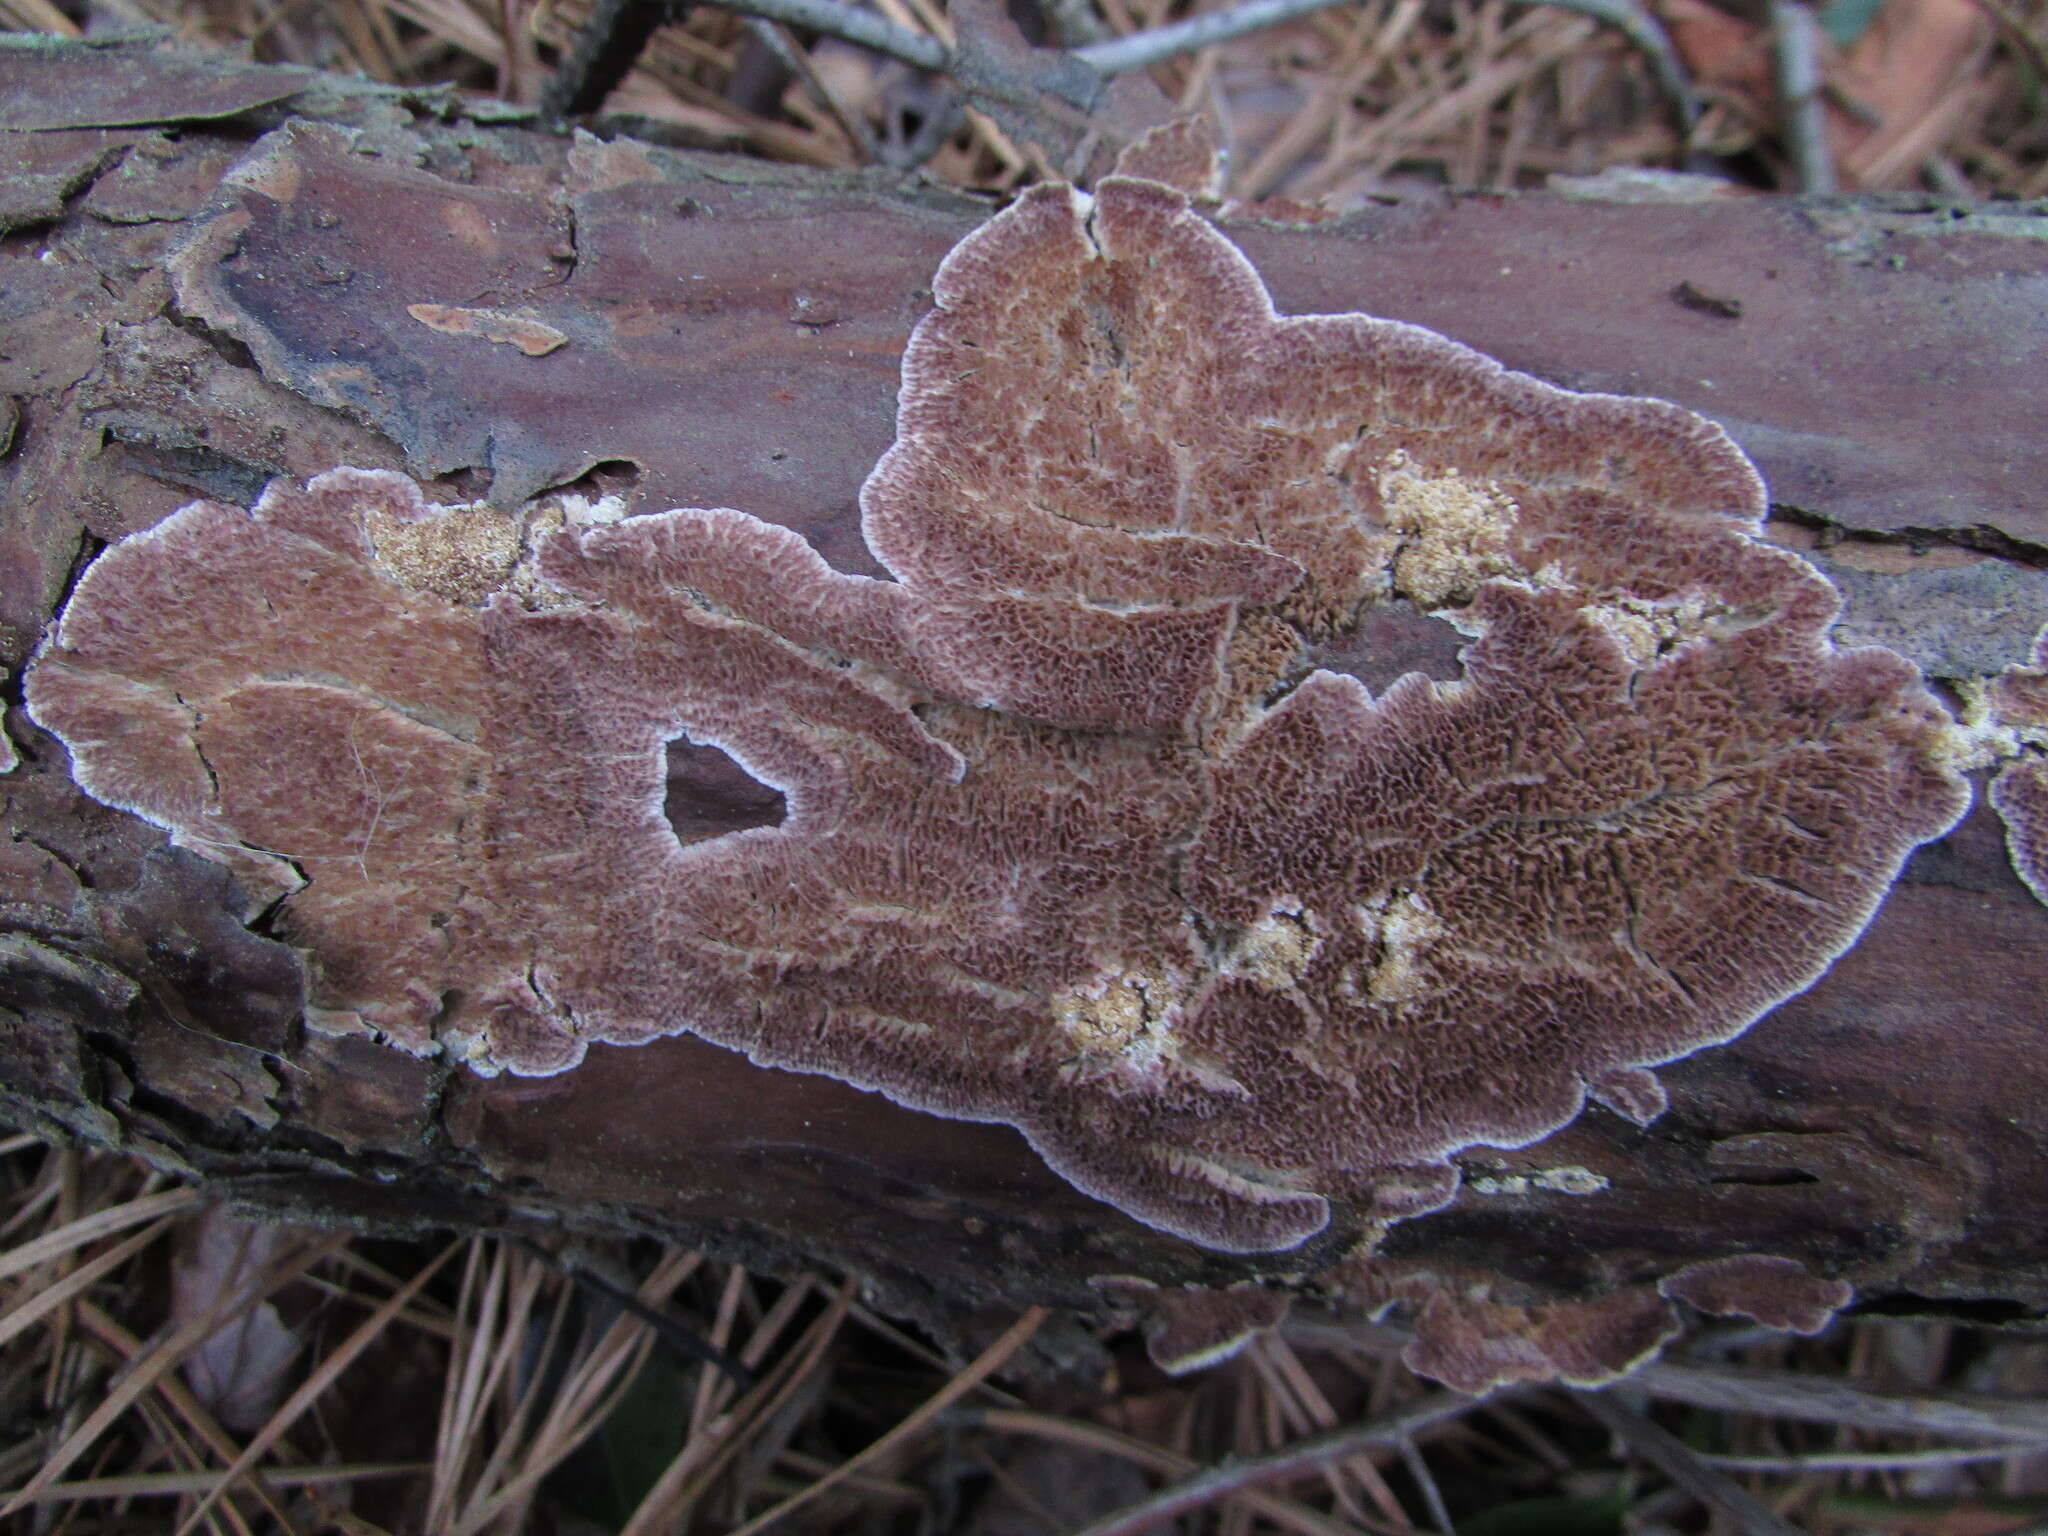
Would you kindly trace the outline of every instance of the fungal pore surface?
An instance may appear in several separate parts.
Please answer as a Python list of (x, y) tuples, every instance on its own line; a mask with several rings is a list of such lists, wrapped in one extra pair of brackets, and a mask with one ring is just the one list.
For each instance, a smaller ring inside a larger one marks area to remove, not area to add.
[[(692, 1032), (774, 1066), (834, 1076), (939, 1115), (1012, 1123), (1074, 1185), (1152, 1225), (1224, 1251), (1287, 1249), (1330, 1221), (1398, 1221), (1451, 1200), (1459, 1148), (1526, 1144), (1572, 1120), (1590, 1095), (1641, 1121), (1664, 1106), (1652, 1067), (1729, 1038), (1815, 979), (1863, 930), (1909, 851), (1959, 816), (1966, 789), (1945, 763), (1946, 718), (1898, 655), (1831, 644), (1836, 592), (1799, 557), (1760, 541), (1761, 483), (1719, 428), (1670, 403), (1560, 392), (1422, 329), (1355, 315), (1279, 318), (1247, 259), (1173, 190), (1113, 177), (1093, 195), (1039, 186), (952, 251), (904, 359), (898, 437), (863, 488), (865, 537), (893, 581), (835, 573), (794, 533), (730, 509), (620, 515), (549, 501), (519, 515), (428, 504), (403, 476), (341, 469), (242, 509), (203, 501), (105, 552), (82, 579), (28, 684), (34, 717), (69, 744), (79, 784), (231, 865), (314, 963), (314, 1025), (529, 1075), (570, 1070), (590, 1046)], [(1394, 613), (1463, 637), (1458, 676), (1381, 675), (1358, 638)]]

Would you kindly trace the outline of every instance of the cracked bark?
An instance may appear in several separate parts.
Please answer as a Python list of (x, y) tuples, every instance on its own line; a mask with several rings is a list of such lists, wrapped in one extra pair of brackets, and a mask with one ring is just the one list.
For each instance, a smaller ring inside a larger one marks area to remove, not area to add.
[[(775, 1266), (837, 1264), (872, 1275), (888, 1302), (954, 1333), (1026, 1302), (1091, 1303), (1094, 1273), (1205, 1283), (1317, 1270), (1353, 1235), (1334, 1230), (1299, 1253), (1227, 1260), (1148, 1230), (1066, 1187), (1007, 1128), (935, 1120), (825, 1079), (768, 1071), (693, 1038), (594, 1053), (560, 1079), (489, 1079), (302, 1027), (300, 966), (221, 870), (75, 790), (61, 749), (21, 712), (18, 670), (89, 557), (200, 494), (247, 503), (273, 475), (381, 465), (510, 504), (565, 483), (631, 494), (640, 508), (732, 505), (799, 529), (841, 570), (875, 571), (858, 535), (854, 491), (891, 435), (897, 359), (937, 261), (983, 210), (947, 193), (467, 120), (422, 97), (143, 48), (0, 49), (0, 440), (0, 665), (17, 768), (0, 779), (0, 1116), (143, 1153), (264, 1212), (320, 1221), (652, 1232)], [(2048, 609), (2048, 441), (2038, 432), (2038, 318), (2048, 297), (2048, 224), (2039, 214), (1836, 201), (1710, 200), (1673, 206), (1532, 196), (1404, 201), (1309, 229), (1242, 219), (1230, 227), (1290, 312), (1366, 310), (1431, 326), (1557, 383), (1673, 398), (1722, 420), (1760, 463), (1783, 504), (1773, 532), (1820, 564), (1848, 597), (1841, 638), (1890, 645), (1958, 686), (2022, 660)], [(2048, 994), (2048, 913), (2011, 874), (1995, 820), (1982, 808), (1920, 852), (1862, 943), (1822, 982), (1730, 1045), (1665, 1070), (1673, 1107), (1646, 1132), (1599, 1108), (1538, 1146), (1463, 1160), (1499, 1189), (1393, 1231), (1389, 1253), (1506, 1273), (1531, 1295), (1580, 1293), (1739, 1249), (1792, 1255), (1877, 1297), (1998, 1317), (2048, 1308), (2048, 1099), (2039, 998)], [(569, 340), (545, 357), (413, 319), (408, 304), (542, 312)], [(1389, 671), (1455, 672), (1438, 636), (1399, 627), (1365, 638)], [(1570, 1166), (1609, 1181), (1592, 1197), (1512, 1177)], [(1679, 288), (1740, 298), (1739, 318), (1674, 299)]]

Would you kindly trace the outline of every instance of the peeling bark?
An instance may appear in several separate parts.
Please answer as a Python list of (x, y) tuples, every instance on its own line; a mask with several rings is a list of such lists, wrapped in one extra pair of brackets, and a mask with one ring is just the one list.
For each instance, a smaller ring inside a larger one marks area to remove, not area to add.
[[(305, 1027), (299, 958), (267, 933), (260, 895), (73, 787), (61, 748), (26, 719), (17, 675), (85, 559), (200, 494), (246, 504), (273, 475), (311, 476), (338, 464), (406, 469), (447, 499), (514, 503), (561, 485), (628, 495), (638, 509), (730, 505), (799, 530), (839, 570), (875, 573), (859, 535), (854, 493), (891, 435), (898, 360), (937, 261), (985, 212), (964, 197), (462, 118), (450, 102), (148, 48), (0, 48), (0, 595), (7, 734), (22, 760), (0, 783), (0, 1115), (144, 1154), (268, 1213), (381, 1226), (561, 1226), (673, 1236), (767, 1265), (838, 1264), (872, 1275), (889, 1303), (953, 1332), (1019, 1303), (1100, 1304), (1088, 1277), (1132, 1274), (1175, 1286), (1315, 1275), (1358, 1235), (1335, 1229), (1296, 1253), (1230, 1259), (1152, 1231), (1073, 1191), (1008, 1128), (936, 1120), (827, 1079), (770, 1071), (694, 1038), (598, 1049), (561, 1078), (493, 1078)], [(1771, 532), (1815, 561), (1846, 593), (1840, 639), (1896, 647), (1961, 697), (2028, 656), (2048, 608), (2048, 440), (2038, 430), (2039, 315), (2048, 309), (2048, 218), (1896, 204), (1715, 199), (1674, 206), (1535, 196), (1410, 201), (1305, 229), (1242, 217), (1228, 225), (1289, 312), (1362, 310), (1428, 325), (1558, 384), (1671, 398), (1721, 420), (1759, 463), (1781, 503)], [(1742, 1251), (1779, 1254), (1876, 1296), (2018, 1313), (2048, 1308), (2048, 911), (2011, 872), (1996, 818), (1980, 804), (1952, 834), (1920, 850), (1858, 947), (1738, 1041), (1665, 1070), (1672, 1107), (1646, 1130), (1602, 1108), (1532, 1148), (1463, 1156), (1468, 1188), (1452, 1209), (1393, 1229), (1389, 1259), (1503, 1277), (1503, 1302), (1580, 1297)], [(1679, 292), (1733, 296), (1740, 314), (1685, 302)]]

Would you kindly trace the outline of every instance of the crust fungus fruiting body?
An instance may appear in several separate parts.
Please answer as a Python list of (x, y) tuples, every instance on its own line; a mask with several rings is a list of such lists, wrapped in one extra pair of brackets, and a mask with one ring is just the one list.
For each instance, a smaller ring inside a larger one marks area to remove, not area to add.
[(1235, 1356), (1258, 1335), (1274, 1331), (1285, 1321), (1293, 1300), (1292, 1293), (1247, 1282), (1221, 1288), (1163, 1287), (1137, 1276), (1098, 1276), (1090, 1281), (1095, 1289), (1136, 1309), (1141, 1316), (1148, 1357), (1162, 1370), (1175, 1375), (1194, 1373)]
[(1776, 1256), (1745, 1254), (1694, 1263), (1659, 1282), (1659, 1293), (1712, 1315), (1747, 1317), (1771, 1328), (1808, 1335), (1820, 1334), (1839, 1310), (1854, 1300), (1855, 1289), (1843, 1280), (1815, 1275), (1797, 1260)]
[[(1457, 1149), (1524, 1144), (1572, 1120), (1589, 1094), (1642, 1121), (1663, 1107), (1652, 1067), (1730, 1037), (1817, 977), (1865, 926), (1910, 849), (1952, 823), (1966, 798), (1940, 747), (1946, 719), (1899, 656), (1830, 643), (1837, 594), (1807, 563), (1757, 538), (1764, 497), (1754, 470), (1714, 425), (1664, 402), (1563, 393), (1418, 328), (1352, 315), (1279, 318), (1244, 256), (1167, 187), (1113, 177), (1094, 196), (1036, 187), (948, 256), (904, 360), (898, 437), (863, 489), (864, 532), (893, 581), (838, 574), (792, 532), (728, 509), (627, 516), (547, 503), (523, 517), (431, 504), (398, 475), (340, 470), (242, 509), (202, 501), (108, 551), (86, 574), (29, 681), (35, 717), (69, 744), (80, 784), (233, 865), (315, 964), (313, 1024), (527, 1074), (568, 1070), (589, 1047), (691, 1031), (775, 1066), (832, 1075), (941, 1115), (1012, 1122), (1074, 1184), (1148, 1223), (1221, 1250), (1282, 1250), (1323, 1229), (1337, 1200), (1361, 1221), (1400, 1220), (1451, 1199)], [(1467, 636), (1459, 677), (1404, 676), (1373, 692), (1352, 640), (1388, 611), (1437, 614)]]
[(1414, 1332), (1402, 1350), (1402, 1360), (1416, 1372), (1475, 1396), (1515, 1383), (1561, 1381), (1589, 1389), (1616, 1381), (1658, 1354), (1682, 1329), (1676, 1311), (1653, 1285), (1625, 1285), (1585, 1298), (1537, 1300), (1493, 1274), (1417, 1261), (1390, 1261), (1353, 1255), (1321, 1277), (1351, 1308), (1375, 1319), (1397, 1310), (1406, 1314)]
[(2005, 823), (2008, 850), (2016, 871), (2038, 899), (2048, 904), (2048, 754), (2048, 678), (2048, 628), (2044, 628), (2035, 644), (2031, 666), (2014, 666), (1992, 682), (1989, 691), (1992, 711), (2003, 730), (2010, 733), (2015, 758), (2003, 766), (1989, 788), (1988, 798)]

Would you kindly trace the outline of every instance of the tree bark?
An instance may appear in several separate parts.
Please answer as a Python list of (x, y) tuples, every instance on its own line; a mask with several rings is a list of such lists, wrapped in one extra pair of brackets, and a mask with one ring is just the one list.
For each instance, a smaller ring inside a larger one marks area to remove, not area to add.
[[(1358, 1234), (1334, 1229), (1296, 1253), (1227, 1258), (1148, 1229), (1066, 1186), (1008, 1128), (935, 1119), (825, 1078), (768, 1070), (692, 1037), (593, 1052), (559, 1078), (495, 1078), (304, 1028), (299, 957), (237, 916), (246, 905), (222, 869), (83, 795), (21, 706), (20, 671), (89, 556), (200, 495), (246, 504), (270, 478), (350, 465), (399, 468), (510, 505), (562, 485), (627, 493), (641, 509), (729, 505), (799, 530), (842, 571), (876, 572), (858, 532), (856, 488), (890, 438), (898, 358), (940, 258), (986, 211), (958, 194), (637, 144), (565, 138), (463, 111), (455, 100), (136, 46), (0, 48), (0, 651), (16, 768), (0, 778), (0, 1113), (21, 1125), (136, 1151), (260, 1211), (299, 1220), (660, 1234), (770, 1267), (828, 1263), (868, 1274), (888, 1303), (952, 1332), (1020, 1303), (1093, 1304), (1096, 1274), (1204, 1284), (1323, 1271)], [(1426, 325), (1567, 387), (1669, 397), (1720, 420), (1759, 463), (1779, 500), (1769, 532), (1819, 564), (1847, 596), (1841, 639), (1892, 645), (1957, 694), (2025, 658), (2048, 610), (2048, 437), (2039, 430), (2048, 216), (1913, 202), (1788, 201), (1612, 182), (1561, 195), (1406, 199), (1313, 227), (1224, 215), (1286, 312), (1366, 311)], [(1393, 1228), (1387, 1256), (1504, 1275), (1530, 1297), (1582, 1294), (1732, 1251), (1780, 1253), (1884, 1296), (1996, 1318), (2048, 1306), (2048, 912), (2012, 874), (1996, 819), (1984, 806), (1916, 856), (1858, 947), (1736, 1042), (1665, 1069), (1673, 1107), (1646, 1131), (1597, 1109), (1535, 1147), (1463, 1156), (1469, 1189), (1450, 1210)], [(533, 306), (589, 320), (545, 359), (481, 338), (450, 352), (407, 305)], [(1507, 1176), (1571, 1165), (1603, 1178), (1596, 1196), (1514, 1185)], [(260, 143), (263, 169), (230, 174)]]

